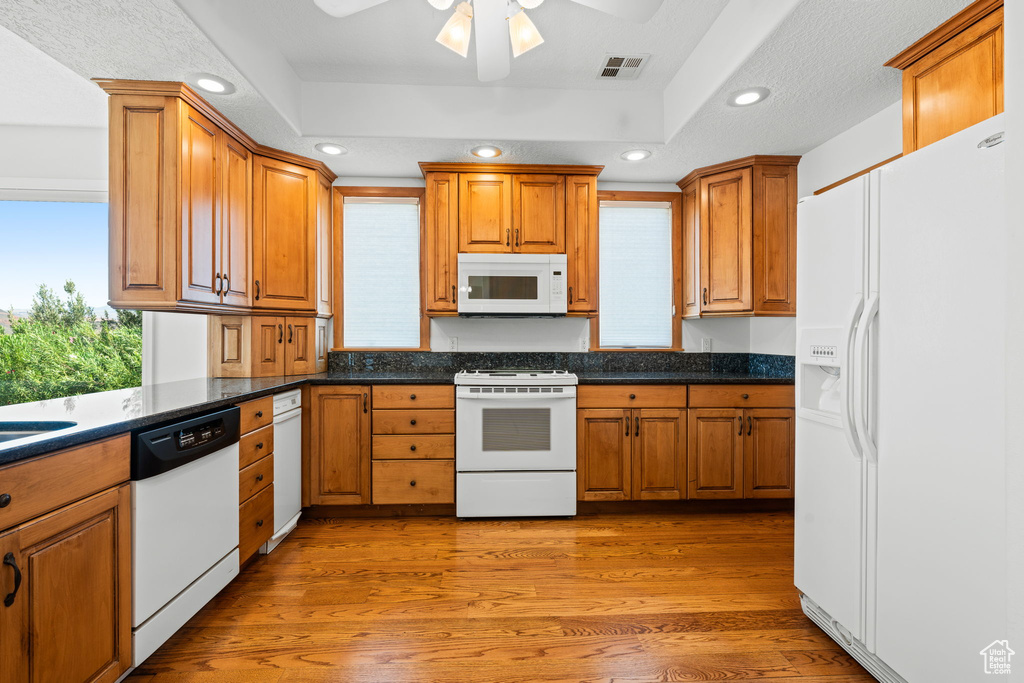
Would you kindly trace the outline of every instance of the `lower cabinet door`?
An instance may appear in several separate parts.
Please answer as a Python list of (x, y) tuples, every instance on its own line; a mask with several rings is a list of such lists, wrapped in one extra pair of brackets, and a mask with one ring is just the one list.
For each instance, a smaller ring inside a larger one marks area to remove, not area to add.
[(130, 487), (126, 485), (98, 494), (27, 523), (1, 536), (0, 593), (11, 601), (9, 606), (0, 607), (0, 680), (12, 683), (47, 681), (74, 683), (104, 683), (116, 681), (131, 665), (131, 519)]
[(415, 460), (409, 461), (391, 460), (373, 462), (373, 489), (372, 500), (374, 504), (405, 504), (454, 503), (455, 470), (454, 461), (433, 461)]
[(744, 411), (745, 438), (744, 459), (744, 492), (746, 498), (790, 498), (794, 497), (795, 455), (795, 411), (791, 409), (749, 409)]
[(678, 500), (687, 498), (686, 473), (686, 411), (681, 409), (633, 409), (632, 414), (634, 426), (632, 448), (632, 499), (637, 500)]
[(308, 437), (309, 451), (309, 503), (313, 505), (354, 505), (370, 503), (370, 470), (371, 442), (369, 396), (370, 386), (312, 386), (310, 390), (310, 417)]
[(627, 409), (577, 409), (577, 500), (590, 501), (618, 501), (631, 499), (631, 442), (632, 428), (631, 411)]
[(743, 446), (746, 429), (742, 410), (728, 409), (689, 409), (688, 414), (688, 492), (691, 499), (730, 499), (743, 497)]

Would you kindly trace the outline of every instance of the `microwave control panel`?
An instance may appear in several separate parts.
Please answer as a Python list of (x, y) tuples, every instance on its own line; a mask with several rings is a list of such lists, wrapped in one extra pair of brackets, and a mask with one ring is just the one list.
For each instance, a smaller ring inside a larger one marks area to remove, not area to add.
[(564, 296), (565, 270), (551, 270), (551, 291), (553, 296), (558, 297)]

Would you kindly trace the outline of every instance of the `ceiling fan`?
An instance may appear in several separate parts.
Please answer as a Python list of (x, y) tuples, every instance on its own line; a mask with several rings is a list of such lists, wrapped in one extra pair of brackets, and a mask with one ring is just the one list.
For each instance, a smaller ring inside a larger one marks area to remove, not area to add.
[[(476, 25), (476, 50), (478, 77), (480, 81), (495, 81), (507, 77), (510, 72), (509, 43), (515, 58), (544, 42), (534, 23), (526, 15), (525, 10), (537, 8), (544, 0), (467, 0), (460, 3), (437, 37), (436, 41), (467, 58), (473, 25)], [(664, 0), (570, 0), (579, 4), (631, 22), (644, 23), (654, 15)], [(383, 3), (388, 0), (314, 0), (315, 4), (326, 13), (336, 17), (345, 17)], [(433, 7), (443, 10), (450, 8), (456, 0), (427, 0)]]

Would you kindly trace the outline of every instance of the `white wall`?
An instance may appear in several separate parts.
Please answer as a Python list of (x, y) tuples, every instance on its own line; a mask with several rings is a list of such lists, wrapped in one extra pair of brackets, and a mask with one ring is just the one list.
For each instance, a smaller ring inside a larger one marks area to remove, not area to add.
[(143, 312), (142, 382), (144, 386), (151, 384), (206, 377), (208, 373), (208, 320), (206, 315), (156, 312)]
[(0, 200), (77, 201), (107, 201), (108, 150), (107, 129), (101, 128), (46, 126), (0, 125)]
[(896, 102), (876, 114), (825, 142), (802, 156), (798, 169), (798, 197), (805, 197), (817, 190), (902, 152), (902, 102)]

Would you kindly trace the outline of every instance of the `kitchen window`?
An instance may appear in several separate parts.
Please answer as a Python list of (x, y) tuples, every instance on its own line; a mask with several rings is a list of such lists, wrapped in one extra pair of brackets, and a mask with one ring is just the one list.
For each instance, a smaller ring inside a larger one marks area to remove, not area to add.
[(425, 320), (421, 312), (420, 250), (422, 245), (421, 210), (423, 190), (419, 188), (335, 188), (335, 212), (340, 236), (341, 312), (335, 318), (336, 347), (343, 349), (423, 349), (427, 342)]
[(592, 322), (591, 345), (593, 349), (680, 349), (681, 331), (676, 304), (681, 281), (680, 204), (679, 195), (670, 193), (615, 192), (599, 194), (599, 283), (600, 299), (598, 317)]

